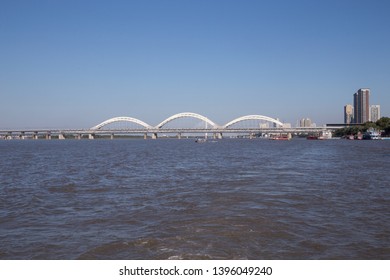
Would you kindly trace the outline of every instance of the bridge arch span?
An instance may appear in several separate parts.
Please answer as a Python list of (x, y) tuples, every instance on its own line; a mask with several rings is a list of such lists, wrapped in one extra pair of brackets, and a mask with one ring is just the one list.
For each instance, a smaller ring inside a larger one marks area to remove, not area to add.
[(227, 128), (239, 122), (249, 120), (259, 120), (268, 121), (274, 123), (278, 125), (283, 126), (283, 123), (273, 118), (265, 116), (259, 115), (246, 115), (248, 116), (243, 116), (235, 119), (231, 121), (223, 126), (225, 128)]
[(142, 126), (146, 128), (153, 128), (153, 127), (146, 123), (138, 119), (130, 117), (116, 117), (109, 119), (91, 128), (93, 130), (98, 130), (107, 125), (117, 122), (129, 122), (137, 124)]
[(156, 126), (156, 128), (161, 128), (168, 123), (174, 120), (187, 117), (194, 118), (204, 121), (212, 127), (217, 127), (217, 124), (216, 124), (212, 121), (206, 117), (196, 113), (186, 112), (182, 113), (176, 114), (166, 119)]

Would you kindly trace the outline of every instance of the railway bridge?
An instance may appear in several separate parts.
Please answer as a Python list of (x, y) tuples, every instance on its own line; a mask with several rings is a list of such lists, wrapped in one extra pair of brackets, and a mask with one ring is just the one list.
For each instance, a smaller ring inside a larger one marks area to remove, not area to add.
[[(197, 113), (185, 112), (173, 115), (153, 126), (137, 118), (124, 116), (111, 118), (104, 121), (90, 128), (84, 129), (30, 129), (8, 130), (0, 130), (0, 138), (5, 139), (52, 139), (52, 137), (60, 139), (73, 138), (79, 139), (86, 138), (93, 139), (97, 136), (108, 136), (113, 138), (117, 135), (142, 135), (145, 139), (149, 138), (156, 139), (161, 135), (174, 135), (179, 138), (186, 134), (190, 134), (195, 135), (199, 134), (212, 135), (213, 138), (221, 139), (227, 134), (233, 135), (234, 134), (247, 135), (250, 137), (254, 137), (259, 134), (280, 134), (319, 133), (331, 129), (324, 127), (297, 127), (295, 128), (287, 127), (277, 119), (271, 117), (260, 115), (247, 115), (236, 118), (223, 125), (220, 125), (206, 117)], [(169, 125), (180, 119), (186, 118), (199, 121), (196, 126), (185, 126), (173, 127)], [(131, 128), (128, 124), (132, 124)]]

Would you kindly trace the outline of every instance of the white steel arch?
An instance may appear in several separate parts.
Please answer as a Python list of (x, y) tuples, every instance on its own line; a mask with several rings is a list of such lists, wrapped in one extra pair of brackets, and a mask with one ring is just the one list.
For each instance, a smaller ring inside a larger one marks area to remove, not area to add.
[(91, 128), (93, 130), (97, 130), (109, 124), (117, 122), (130, 122), (138, 124), (146, 128), (153, 128), (153, 127), (146, 123), (138, 119), (130, 117), (115, 117), (110, 119), (109, 119)]
[(179, 118), (189, 117), (198, 119), (204, 121), (213, 127), (217, 127), (217, 125), (212, 121), (206, 117), (196, 113), (185, 112), (183, 113), (176, 114), (166, 119), (156, 126), (156, 128), (160, 128), (162, 127), (169, 122)]
[(242, 121), (249, 120), (262, 120), (272, 122), (283, 127), (283, 123), (273, 118), (265, 116), (259, 115), (246, 115), (248, 116), (243, 116), (235, 119), (228, 123), (224, 125), (224, 128), (227, 128), (232, 125)]

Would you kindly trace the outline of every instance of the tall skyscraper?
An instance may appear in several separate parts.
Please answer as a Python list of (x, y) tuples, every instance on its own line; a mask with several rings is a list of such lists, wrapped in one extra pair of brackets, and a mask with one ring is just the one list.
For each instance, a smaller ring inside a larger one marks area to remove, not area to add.
[(348, 104), (344, 106), (344, 122), (345, 124), (349, 124), (353, 123), (354, 109), (354, 107), (352, 105)]
[(370, 118), (369, 117), (370, 113), (369, 108), (370, 89), (364, 89), (362, 88), (357, 91), (354, 95), (354, 123), (363, 123), (368, 122)]
[(374, 122), (378, 121), (381, 117), (380, 112), (380, 105), (371, 105), (370, 108), (370, 121)]

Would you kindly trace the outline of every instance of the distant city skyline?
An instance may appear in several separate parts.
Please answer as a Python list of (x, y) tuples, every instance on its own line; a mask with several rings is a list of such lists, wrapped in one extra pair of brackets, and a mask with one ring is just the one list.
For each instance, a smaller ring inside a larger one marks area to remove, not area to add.
[(371, 88), (370, 104), (380, 104), (380, 116), (390, 116), (390, 69), (390, 37), (388, 33), (390, 2), (377, 0), (369, 1), (312, 1), (304, 0), (290, 1), (220, 0), (210, 1), (178, 0), (156, 1), (73, 1), (34, 1), (20, 0), (0, 2), (0, 129), (41, 127), (54, 128), (87, 128), (112, 117), (125, 116), (139, 118), (151, 124), (179, 112), (194, 112), (207, 116), (221, 124), (244, 115), (258, 114), (280, 119), (284, 123), (295, 124), (305, 117), (320, 126), (327, 123), (343, 123), (342, 106), (352, 103), (350, 96), (360, 88)]
[(381, 112), (380, 105), (374, 105), (370, 104), (370, 99), (371, 93), (370, 89), (366, 88), (362, 88), (356, 91), (353, 95), (353, 105), (347, 103), (344, 107), (344, 124), (353, 124), (351, 123), (359, 124), (369, 122), (369, 121), (374, 122), (378, 121), (382, 117)]

